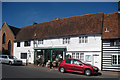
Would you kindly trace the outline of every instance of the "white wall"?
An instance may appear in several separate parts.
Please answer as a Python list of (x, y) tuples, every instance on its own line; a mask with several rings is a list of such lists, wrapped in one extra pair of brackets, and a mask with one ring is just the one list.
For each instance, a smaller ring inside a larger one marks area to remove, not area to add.
[[(34, 52), (33, 45), (33, 41), (31, 41), (31, 46), (24, 47), (24, 42), (22, 42), (20, 43), (20, 47), (17, 47), (17, 42), (14, 42), (14, 54), (13, 55), (17, 57), (19, 60), (20, 58), (25, 64), (26, 60), (27, 59), (21, 59), (21, 52), (22, 53), (27, 53), (27, 58), (29, 58), (29, 62), (33, 63), (34, 61)], [(31, 58), (28, 57), (29, 52), (31, 54)], [(29, 49), (30, 51), (31, 52), (28, 51)]]
[(102, 46), (101, 41), (101, 36), (88, 36), (88, 43), (79, 43), (79, 37), (71, 37), (70, 40), (70, 44), (63, 44), (63, 38), (53, 39), (46, 39), (44, 40), (44, 44), (39, 44), (38, 47), (56, 47), (54, 46), (59, 47), (61, 47), (59, 46), (64, 47), (62, 46), (67, 47), (67, 51), (101, 51), (101, 44)]
[[(63, 44), (63, 38), (48, 39), (44, 39), (43, 44), (40, 44), (36, 45), (36, 48), (42, 48), (40, 47), (45, 48), (49, 48), (47, 47), (54, 48), (61, 48), (66, 47), (67, 50), (66, 55), (68, 54), (72, 55), (72, 52), (76, 51), (79, 52), (83, 52), (84, 54), (84, 56), (89, 55), (93, 56), (95, 54), (99, 54), (99, 65), (96, 66), (99, 67), (101, 70), (101, 55), (102, 45), (101, 36), (99, 35), (95, 35), (97, 36), (88, 36), (88, 43), (79, 43), (79, 37), (70, 37), (70, 43), (68, 44)], [(31, 41), (31, 46), (29, 47), (24, 47), (24, 42), (21, 42), (21, 47), (17, 47), (17, 43), (15, 41), (14, 46), (14, 56), (16, 56), (19, 60), (21, 56), (19, 55), (22, 53), (28, 53), (28, 51), (29, 49), (31, 53), (31, 57), (32, 57), (30, 61), (31, 61), (32, 64), (34, 60), (34, 50), (33, 41)], [(93, 64), (92, 60), (91, 62), (88, 63)], [(24, 60), (23, 60), (24, 62), (26, 61)]]

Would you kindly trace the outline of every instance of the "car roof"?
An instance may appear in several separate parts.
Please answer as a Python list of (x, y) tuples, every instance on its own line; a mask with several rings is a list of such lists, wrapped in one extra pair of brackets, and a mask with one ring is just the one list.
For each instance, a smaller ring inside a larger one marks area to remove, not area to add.
[(1, 56), (11, 56), (9, 55), (0, 55)]

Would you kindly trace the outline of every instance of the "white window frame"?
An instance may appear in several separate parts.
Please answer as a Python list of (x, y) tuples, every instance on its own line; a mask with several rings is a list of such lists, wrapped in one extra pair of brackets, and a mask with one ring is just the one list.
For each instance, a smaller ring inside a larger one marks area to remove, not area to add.
[[(80, 53), (76, 53), (76, 59), (80, 59)], [(78, 55), (77, 56), (77, 54), (78, 54)]]
[[(86, 60), (84, 61), (91, 62), (91, 55), (86, 55), (85, 58)], [(88, 56), (89, 56), (89, 57), (88, 58)]]
[(70, 44), (70, 37), (66, 37), (68, 38), (63, 38), (63, 44)]
[[(120, 65), (120, 64), (118, 64), (119, 61), (118, 56), (120, 56), (120, 54), (112, 54), (112, 60), (111, 64), (114, 65)], [(117, 64), (113, 64), (113, 55), (117, 56)]]
[(38, 40), (38, 44), (43, 44), (44, 40), (42, 39), (43, 40)]
[[(76, 58), (76, 53), (72, 53), (72, 58)], [(74, 54), (74, 55), (73, 56), (73, 54)]]
[[(81, 61), (84, 61), (84, 53), (80, 53), (80, 59)], [(81, 56), (81, 54), (83, 54), (83, 55)], [(83, 57), (81, 58), (81, 57)], [(83, 59), (82, 59), (83, 58)]]
[(88, 36), (80, 36), (79, 39), (79, 43), (88, 43)]

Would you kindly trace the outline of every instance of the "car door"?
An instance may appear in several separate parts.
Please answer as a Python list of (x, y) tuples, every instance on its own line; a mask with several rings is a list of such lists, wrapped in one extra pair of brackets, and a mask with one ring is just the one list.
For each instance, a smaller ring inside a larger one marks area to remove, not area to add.
[(65, 62), (65, 67), (66, 71), (72, 71), (73, 70), (73, 66), (72, 63), (71, 65), (72, 61), (71, 59), (67, 59)]
[(83, 66), (81, 62), (77, 60), (73, 60), (73, 63), (72, 63), (74, 67), (75, 68), (73, 68), (75, 72), (80, 72), (81, 74), (83, 70)]
[(6, 56), (2, 56), (2, 63), (8, 63), (8, 57)]

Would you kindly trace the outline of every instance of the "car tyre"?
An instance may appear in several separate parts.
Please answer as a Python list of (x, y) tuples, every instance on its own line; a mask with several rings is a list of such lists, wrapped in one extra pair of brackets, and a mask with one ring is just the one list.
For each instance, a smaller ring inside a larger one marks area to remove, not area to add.
[(86, 69), (85, 71), (85, 75), (90, 76), (91, 74), (91, 70), (90, 69)]
[(59, 71), (62, 73), (66, 72), (65, 71), (65, 68), (64, 67), (60, 67)]
[(12, 62), (10, 60), (9, 65), (12, 65)]

